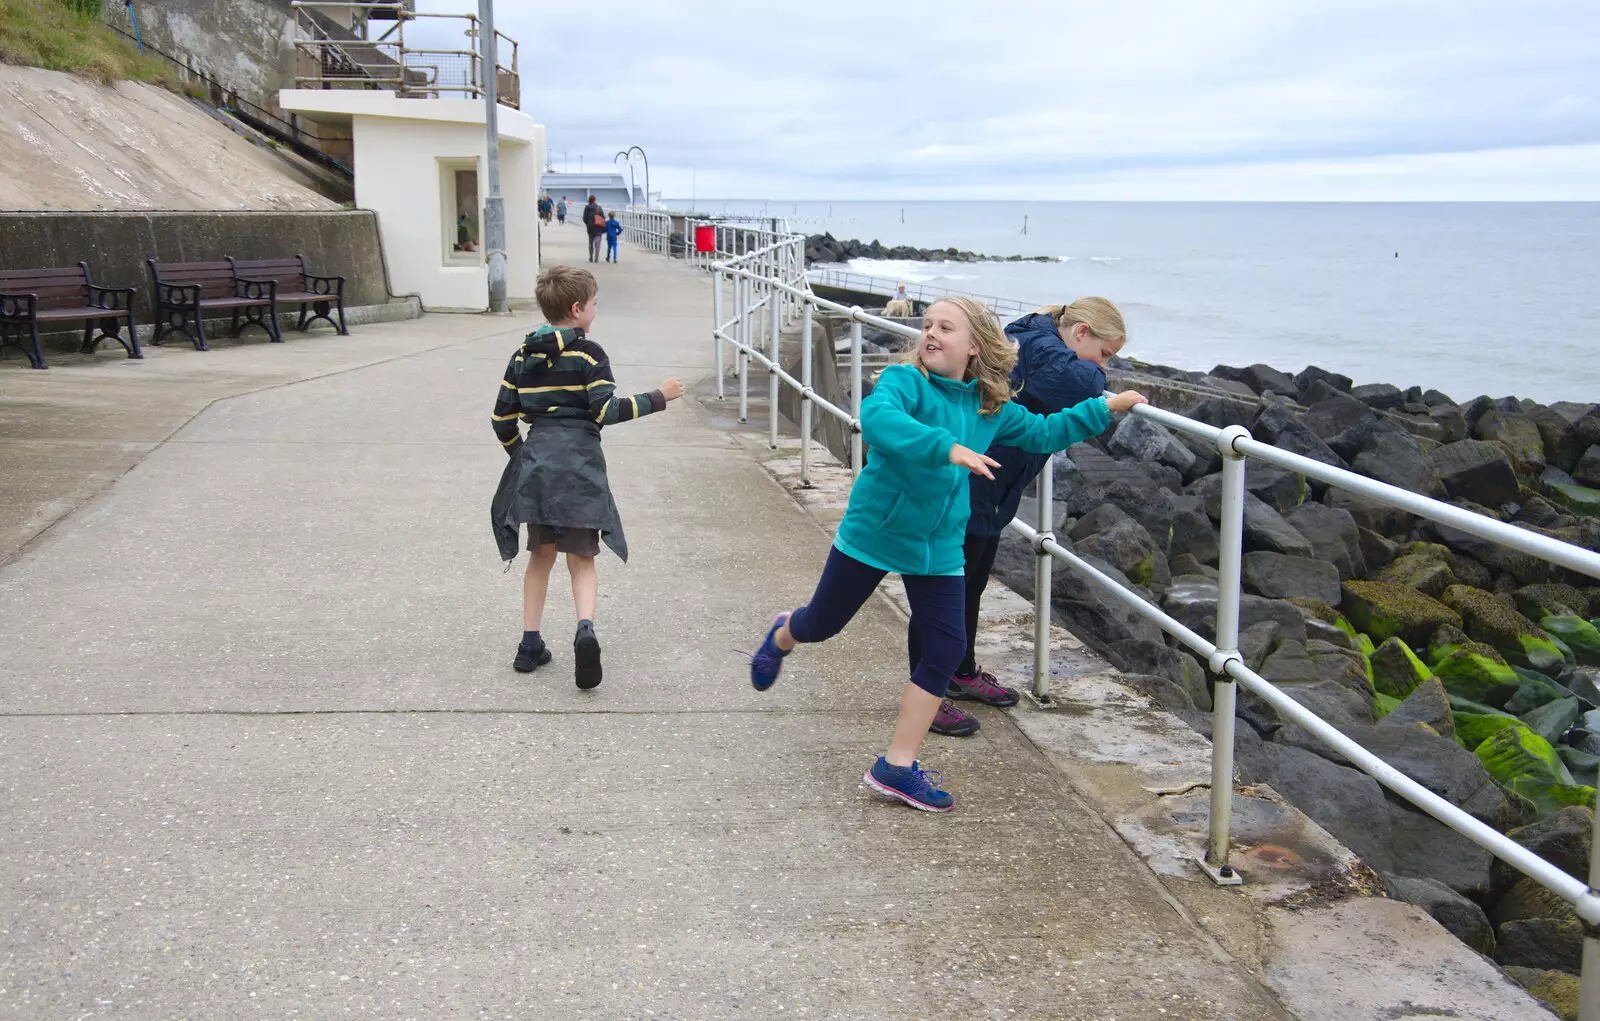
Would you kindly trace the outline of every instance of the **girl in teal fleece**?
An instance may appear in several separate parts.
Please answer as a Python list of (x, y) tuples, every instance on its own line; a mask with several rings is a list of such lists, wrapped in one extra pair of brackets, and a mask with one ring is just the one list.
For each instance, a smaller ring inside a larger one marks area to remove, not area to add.
[(1012, 402), (1008, 378), (1017, 355), (986, 308), (972, 299), (953, 297), (937, 300), (925, 313), (922, 334), (907, 363), (885, 368), (861, 410), (861, 428), (872, 455), (855, 484), (816, 592), (805, 607), (777, 616), (752, 661), (752, 684), (764, 691), (776, 681), (783, 659), (797, 644), (824, 641), (842, 630), (888, 572), (902, 575), (923, 654), (903, 691), (896, 728), (887, 750), (866, 773), (867, 784), (924, 811), (949, 811), (955, 802), (934, 773), (923, 770), (915, 757), (965, 651), (963, 540), (969, 509), (967, 479), (972, 472), (990, 479), (998, 462), (979, 452), (997, 442), (1029, 452), (1054, 453), (1099, 433), (1111, 424), (1111, 415), (1146, 401), (1136, 391), (1094, 398), (1053, 415), (1039, 416)]

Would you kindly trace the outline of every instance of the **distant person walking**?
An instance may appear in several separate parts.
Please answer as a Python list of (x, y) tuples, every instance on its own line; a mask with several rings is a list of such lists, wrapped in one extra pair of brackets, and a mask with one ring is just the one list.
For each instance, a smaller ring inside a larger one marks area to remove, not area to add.
[(538, 203), (538, 214), (541, 220), (548, 224), (551, 219), (553, 211), (553, 203), (550, 196), (546, 195), (541, 197)]
[(564, 224), (566, 221), (566, 217), (568, 209), (567, 199), (564, 195), (556, 207), (556, 215), (559, 223)]
[(623, 229), (621, 224), (616, 218), (616, 214), (613, 210), (605, 222), (605, 232), (607, 248), (606, 261), (615, 263), (619, 261), (618, 256), (618, 247), (620, 235)]
[[(1083, 297), (1067, 305), (1049, 305), (1018, 319), (1005, 328), (1006, 335), (1017, 344), (1017, 361), (1009, 379), (1014, 401), (1035, 414), (1051, 415), (1100, 397), (1106, 388), (1105, 365), (1126, 343), (1126, 329), (1120, 312), (1112, 302), (1102, 297)], [(997, 441), (985, 453), (997, 465), (991, 477), (975, 474), (968, 483), (969, 511), (963, 544), (964, 554), (966, 641), (964, 655), (931, 727), (934, 733), (964, 737), (979, 730), (978, 720), (957, 708), (951, 700), (971, 700), (1002, 708), (1018, 703), (1018, 691), (1001, 685), (995, 675), (979, 667), (974, 656), (979, 607), (994, 563), (1001, 534), (1017, 513), (1023, 494), (1047, 462), (1049, 457)], [(913, 668), (922, 659), (921, 637), (914, 626), (908, 630), (908, 651)]]
[(606, 234), (606, 217), (597, 200), (596, 195), (590, 195), (582, 214), (582, 222), (587, 232), (589, 243), (589, 262), (596, 263), (601, 262), (601, 243)]

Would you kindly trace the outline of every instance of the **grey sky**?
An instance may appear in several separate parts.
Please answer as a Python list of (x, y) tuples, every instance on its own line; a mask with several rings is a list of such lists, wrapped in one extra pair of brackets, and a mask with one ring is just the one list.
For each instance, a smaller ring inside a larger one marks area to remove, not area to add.
[(694, 188), (702, 196), (796, 198), (1579, 198), (1600, 199), (1600, 2), (1555, 2), (1230, 0), (1099, 3), (1023, 0), (978, 4), (814, 0), (806, 5), (665, 0), (552, 4), (499, 0), (498, 21), (521, 44), (524, 108), (548, 127), (553, 160), (592, 168), (633, 143), (651, 153), (654, 188), (676, 197)]

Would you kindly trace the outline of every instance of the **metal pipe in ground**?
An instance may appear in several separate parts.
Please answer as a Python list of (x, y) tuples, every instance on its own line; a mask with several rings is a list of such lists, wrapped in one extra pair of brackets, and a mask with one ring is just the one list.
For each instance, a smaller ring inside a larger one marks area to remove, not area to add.
[[(1600, 929), (1585, 920), (1578, 1021), (1600, 1021)], [(1600, 890), (1600, 811), (1595, 816), (1588, 881), (1591, 895)]]
[(1050, 670), (1050, 634), (1052, 618), (1051, 603), (1053, 557), (1045, 547), (1043, 542), (1053, 538), (1053, 467), (1056, 459), (1051, 455), (1047, 460), (1037, 482), (1037, 525), (1038, 535), (1033, 542), (1036, 557), (1034, 610), (1035, 614), (1033, 685), (1033, 701), (1042, 707), (1052, 704), (1048, 689)]
[(768, 304), (768, 312), (770, 325), (770, 357), (773, 364), (768, 372), (769, 426), (769, 449), (776, 449), (778, 445), (779, 415), (779, 382), (776, 369), (780, 354), (780, 340), (781, 318), (780, 309), (781, 293), (774, 289), (769, 293)]
[(1217, 443), (1224, 456), (1221, 491), (1222, 503), (1219, 530), (1219, 597), (1216, 628), (1216, 652), (1212, 653), (1210, 667), (1217, 676), (1213, 691), (1213, 719), (1209, 841), (1202, 867), (1219, 884), (1232, 885), (1242, 881), (1229, 862), (1234, 762), (1236, 683), (1224, 668), (1228, 660), (1237, 658), (1242, 557), (1242, 534), (1245, 497), (1245, 464), (1243, 456), (1234, 447), (1234, 439), (1250, 435), (1242, 426), (1224, 430)]
[(803, 305), (802, 334), (802, 399), (800, 409), (801, 458), (800, 476), (802, 488), (811, 488), (810, 467), (813, 421), (813, 405), (810, 398), (813, 385), (813, 308), (808, 302)]
[(753, 288), (748, 278), (740, 277), (741, 283), (739, 302), (740, 322), (738, 362), (739, 380), (739, 410), (738, 421), (742, 424), (748, 420), (748, 393), (749, 359), (747, 351), (751, 338), (752, 311), (750, 305)]
[(716, 384), (716, 395), (719, 400), (725, 399), (724, 384), (725, 367), (724, 362), (724, 342), (722, 338), (722, 332), (724, 328), (723, 312), (724, 298), (724, 288), (727, 281), (727, 275), (719, 269), (714, 272), (712, 295), (713, 295), (713, 336)]
[[(860, 321), (853, 318), (850, 326), (852, 398), (851, 413), (854, 420), (859, 423), (861, 413), (862, 393), (862, 325)], [(858, 428), (852, 430), (850, 451), (852, 472), (853, 476), (858, 475), (863, 465), (863, 450), (861, 433)], [(858, 305), (851, 309), (852, 317), (862, 311)]]

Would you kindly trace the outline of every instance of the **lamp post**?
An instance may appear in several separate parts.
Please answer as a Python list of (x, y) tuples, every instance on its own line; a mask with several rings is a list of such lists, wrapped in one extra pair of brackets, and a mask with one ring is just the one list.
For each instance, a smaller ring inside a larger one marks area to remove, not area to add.
[(488, 262), (488, 308), (491, 313), (507, 312), (506, 292), (507, 286), (505, 221), (503, 200), (500, 192), (498, 123), (497, 118), (497, 68), (496, 35), (493, 18), (493, 0), (479, 0), (480, 44), (486, 124), (486, 166), (488, 193), (485, 203), (485, 246)]
[[(631, 210), (634, 205), (634, 199), (635, 191), (633, 173), (631, 163), (631, 159), (626, 151), (619, 151), (614, 158), (614, 164), (619, 160), (626, 160), (629, 177), (629, 199), (628, 205)], [(648, 194), (646, 206), (648, 207)]]
[(631, 147), (626, 151), (629, 155), (631, 165), (631, 152), (638, 151), (644, 163), (645, 168), (646, 186), (646, 212), (650, 207), (650, 183), (648, 158), (642, 147), (636, 145)]

